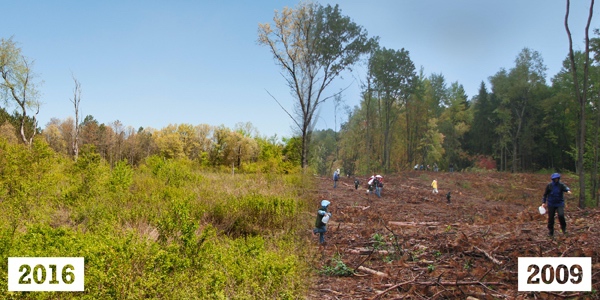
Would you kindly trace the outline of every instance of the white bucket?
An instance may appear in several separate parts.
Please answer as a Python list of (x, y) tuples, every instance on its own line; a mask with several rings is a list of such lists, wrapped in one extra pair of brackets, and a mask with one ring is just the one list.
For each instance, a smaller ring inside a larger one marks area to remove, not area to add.
[(327, 224), (330, 218), (330, 215), (326, 213), (322, 219), (322, 222), (325, 224)]
[(543, 206), (539, 206), (539, 207), (538, 209), (540, 214), (542, 215), (546, 214), (546, 210)]

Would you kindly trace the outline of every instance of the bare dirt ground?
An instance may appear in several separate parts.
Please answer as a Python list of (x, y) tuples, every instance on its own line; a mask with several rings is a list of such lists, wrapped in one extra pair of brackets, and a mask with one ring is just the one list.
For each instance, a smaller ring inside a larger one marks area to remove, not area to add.
[[(567, 197), (566, 219), (568, 236), (561, 235), (557, 219), (554, 239), (547, 236), (547, 215), (540, 215), (538, 210), (546, 184), (550, 181), (549, 175), (537, 174), (479, 173), (413, 171), (385, 177), (382, 198), (366, 194), (366, 177), (359, 177), (360, 187), (355, 191), (352, 178), (342, 178), (337, 189), (333, 189), (331, 179), (323, 178), (323, 189), (315, 194), (315, 207), (321, 199), (329, 199), (332, 203), (330, 210), (333, 214), (326, 235), (326, 244), (319, 247), (318, 270), (343, 265), (354, 270), (354, 274), (349, 276), (319, 275), (314, 289), (309, 296), (313, 299), (600, 299), (600, 209), (577, 209), (577, 191)], [(592, 292), (518, 292), (518, 257), (592, 257)], [(576, 183), (573, 178), (563, 175), (562, 181), (572, 188)], [(432, 194), (431, 181), (437, 178), (439, 194)], [(447, 204), (446, 193), (451, 190), (451, 203)], [(318, 238), (313, 237), (316, 248)]]

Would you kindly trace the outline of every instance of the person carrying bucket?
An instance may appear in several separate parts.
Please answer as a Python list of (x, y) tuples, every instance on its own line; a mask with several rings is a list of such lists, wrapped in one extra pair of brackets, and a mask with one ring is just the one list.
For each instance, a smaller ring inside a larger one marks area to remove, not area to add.
[(565, 203), (564, 196), (564, 192), (571, 194), (570, 188), (560, 181), (561, 176), (558, 172), (551, 175), (551, 181), (546, 187), (543, 196), (542, 204), (543, 208), (547, 210), (548, 216), (548, 236), (553, 238), (554, 232), (554, 216), (557, 212), (562, 233), (566, 235), (566, 222), (564, 214)]
[(319, 243), (322, 244), (325, 242), (324, 235), (327, 231), (326, 226), (331, 216), (331, 213), (327, 211), (331, 201), (325, 200), (321, 200), (320, 207), (317, 213), (315, 225), (315, 229), (313, 229), (313, 235), (319, 234)]
[(383, 176), (379, 175), (372, 175), (368, 180), (368, 187), (367, 194), (368, 194), (374, 191), (376, 195), (380, 198), (381, 198), (381, 193), (383, 186)]

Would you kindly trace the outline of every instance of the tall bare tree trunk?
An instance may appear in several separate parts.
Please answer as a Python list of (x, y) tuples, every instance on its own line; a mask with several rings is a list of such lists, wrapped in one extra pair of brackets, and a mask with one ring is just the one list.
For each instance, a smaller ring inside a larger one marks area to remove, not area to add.
[(75, 118), (75, 129), (74, 136), (72, 144), (72, 149), (75, 161), (78, 159), (79, 149), (79, 138), (80, 130), (79, 113), (81, 97), (81, 86), (79, 81), (72, 75), (75, 84), (74, 93), (74, 98), (70, 101), (74, 104)]
[(594, 0), (591, 0), (588, 19), (585, 31), (585, 57), (583, 77), (583, 85), (580, 90), (577, 72), (573, 49), (572, 37), (568, 25), (568, 21), (570, 6), (570, 0), (567, 0), (566, 12), (564, 22), (569, 42), (569, 57), (571, 64), (571, 71), (573, 78), (575, 92), (579, 105), (579, 124), (576, 141), (578, 150), (577, 161), (577, 172), (579, 176), (579, 185), (580, 190), (579, 199), (579, 208), (585, 208), (585, 181), (584, 158), (586, 129), (585, 124), (585, 110), (587, 99), (588, 73), (589, 65), (589, 28), (593, 14)]
[(386, 99), (385, 102), (385, 125), (384, 134), (383, 157), (383, 167), (386, 174), (389, 170), (390, 162), (390, 146), (391, 140), (390, 142), (391, 126), (391, 110), (394, 102)]
[(416, 160), (414, 157), (415, 155), (413, 150), (414, 140), (413, 136), (415, 136), (415, 135), (412, 130), (411, 121), (410, 105), (407, 102), (406, 107), (406, 119), (405, 117), (406, 125), (406, 142), (407, 152), (406, 150), (407, 156), (406, 158), (409, 165), (411, 168)]
[(370, 79), (368, 82), (366, 100), (366, 119), (365, 123), (366, 127), (366, 148), (365, 152), (366, 160), (366, 164), (369, 168), (371, 165), (371, 157), (369, 153), (371, 149), (371, 125), (370, 112), (372, 99), (370, 83)]
[[(596, 207), (600, 206), (599, 205), (600, 198), (598, 194), (599, 184), (598, 179), (599, 181), (598, 175), (599, 153), (599, 139), (598, 134), (599, 136), (600, 122), (600, 110), (598, 108), (596, 118), (596, 124), (594, 132), (594, 158), (592, 171), (591, 178), (591, 189), (592, 198), (594, 199)], [(600, 107), (600, 98), (596, 99), (596, 107)], [(600, 97), (600, 90), (598, 96)]]

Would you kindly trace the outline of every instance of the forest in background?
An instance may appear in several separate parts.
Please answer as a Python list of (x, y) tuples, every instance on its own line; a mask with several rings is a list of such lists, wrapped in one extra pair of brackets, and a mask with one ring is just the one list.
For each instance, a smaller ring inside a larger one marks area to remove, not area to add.
[[(516, 172), (558, 171), (579, 173), (583, 196), (590, 181), (588, 203), (598, 205), (598, 163), (600, 155), (600, 89), (596, 82), (600, 81), (600, 40), (597, 36), (586, 41), (586, 52), (576, 51), (565, 57), (562, 70), (548, 79), (541, 52), (524, 47), (516, 56), (513, 65), (502, 68), (488, 77), (489, 87), (482, 78), (479, 93), (469, 98), (460, 82), (447, 82), (442, 74), (426, 74), (423, 68), (417, 70), (407, 49), (388, 49), (379, 44), (378, 37), (369, 37), (365, 29), (342, 14), (338, 6), (305, 3), (275, 13), (274, 24), (259, 24), (258, 43), (267, 46), (274, 56), (275, 62), (288, 72), (283, 73), (297, 102), (292, 113), (285, 111), (299, 128), (292, 138), (261, 137), (251, 123), (238, 123), (233, 129), (205, 124), (172, 124), (160, 129), (127, 126), (117, 120), (109, 124), (99, 123), (91, 114), (82, 119), (79, 113), (82, 98), (80, 82), (74, 77), (73, 118), (53, 119), (42, 128), (38, 127), (36, 117), (42, 107), (32, 61), (22, 55), (22, 50), (12, 38), (2, 38), (0, 61), (4, 105), (0, 111), (0, 135), (9, 141), (32, 145), (34, 137), (41, 136), (53, 150), (76, 159), (81, 147), (91, 148), (112, 166), (123, 160), (134, 167), (149, 156), (159, 155), (165, 158), (187, 158), (206, 167), (238, 170), (242, 172), (289, 172), (299, 165), (310, 173), (327, 174), (340, 167), (343, 174), (394, 173), (421, 165), (446, 169), (452, 165), (455, 170), (481, 169)], [(343, 71), (360, 62), (367, 64), (367, 73), (359, 77), (363, 78), (360, 104), (349, 108), (344, 102), (343, 91), (330, 96), (322, 96), (330, 83)], [(335, 103), (335, 129), (313, 131), (318, 114), (317, 106), (328, 100)]]
[[(386, 103), (386, 98), (366, 88), (361, 104), (352, 108), (345, 106), (341, 97), (333, 99), (340, 114), (345, 116), (338, 130), (317, 130), (310, 133), (312, 141), (308, 160), (311, 173), (325, 175), (340, 167), (343, 174), (362, 175), (374, 172), (391, 173), (412, 169), (415, 164), (432, 167), (435, 162), (444, 171), (453, 163), (455, 170), (491, 170), (521, 172), (556, 171), (561, 172), (575, 172), (576, 151), (575, 142), (577, 122), (572, 83), (566, 58), (563, 70), (551, 78), (552, 86), (545, 85), (545, 69), (539, 53), (526, 48), (515, 58), (515, 65), (490, 77), (491, 88), (482, 83), (478, 94), (469, 99), (458, 81), (447, 85), (442, 74), (425, 75), (423, 69), (415, 79), (415, 91), (403, 102)], [(117, 121), (102, 125), (91, 116), (87, 116), (79, 125), (78, 143), (91, 148), (112, 166), (123, 160), (134, 167), (149, 156), (156, 155), (166, 158), (187, 158), (209, 168), (249, 173), (262, 172), (290, 173), (299, 170), (301, 162), (301, 138), (297, 136), (291, 138), (261, 137), (258, 130), (250, 123), (238, 123), (233, 130), (224, 126), (173, 124), (161, 129), (140, 128), (136, 130)], [(74, 118), (64, 120), (52, 119), (39, 133), (53, 150), (66, 156), (74, 156), (73, 147), (76, 128)], [(588, 140), (586, 149), (585, 168), (592, 169), (598, 154), (598, 145), (593, 142), (598, 135), (598, 107), (600, 91), (596, 85), (591, 86), (588, 110)], [(18, 114), (10, 115), (2, 108), (0, 118), (3, 123), (1, 134), (10, 141), (17, 143)], [(388, 145), (390, 153), (387, 161), (385, 154), (386, 118), (390, 118)], [(591, 82), (599, 81), (600, 67), (590, 66)], [(578, 52), (576, 59), (581, 62), (584, 54)]]
[[(414, 78), (414, 91), (402, 100), (391, 100), (378, 94), (375, 88), (365, 88), (362, 103), (353, 107), (345, 107), (347, 120), (342, 123), (339, 131), (327, 130), (315, 132), (313, 154), (311, 158), (315, 167), (324, 161), (334, 161), (350, 173), (369, 173), (373, 171), (392, 172), (411, 169), (417, 164), (432, 165), (436, 163), (445, 171), (451, 163), (457, 170), (478, 169), (519, 172), (536, 172), (544, 169), (562, 171), (575, 171), (575, 138), (577, 122), (571, 75), (566, 60), (562, 71), (551, 79), (552, 86), (545, 84), (546, 76), (541, 54), (525, 47), (517, 56), (513, 67), (501, 70), (490, 76), (491, 88), (481, 81), (479, 93), (469, 99), (460, 83), (456, 82), (448, 84), (442, 74), (425, 75), (422, 69)], [(597, 117), (598, 91), (591, 91), (588, 126), (591, 138), (587, 149), (589, 154), (586, 167), (591, 168), (595, 151), (593, 137), (598, 134), (596, 125)], [(386, 130), (390, 131), (388, 142), (392, 144), (388, 159), (384, 155)], [(591, 67), (591, 74), (599, 74), (597, 67)], [(578, 61), (582, 61), (582, 53), (577, 54)], [(328, 150), (322, 152), (319, 146)]]

